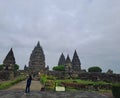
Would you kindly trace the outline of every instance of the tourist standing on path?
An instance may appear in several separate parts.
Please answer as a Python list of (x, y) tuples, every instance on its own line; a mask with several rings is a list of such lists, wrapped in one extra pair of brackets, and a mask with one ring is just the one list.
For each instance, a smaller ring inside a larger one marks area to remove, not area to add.
[(31, 75), (30, 74), (27, 80), (26, 86), (25, 93), (29, 93), (30, 91), (30, 87), (32, 79)]

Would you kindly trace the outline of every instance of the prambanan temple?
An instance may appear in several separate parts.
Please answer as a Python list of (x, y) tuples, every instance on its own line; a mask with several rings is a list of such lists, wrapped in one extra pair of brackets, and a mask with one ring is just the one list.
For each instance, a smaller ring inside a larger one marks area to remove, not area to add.
[(28, 68), (31, 73), (36, 73), (36, 74), (40, 72), (44, 72), (47, 68), (45, 68), (45, 57), (44, 52), (41, 46), (40, 45), (39, 41), (36, 46), (34, 48), (30, 56), (29, 63), (29, 67)]
[[(48, 70), (48, 66), (46, 69), (45, 64), (45, 55), (43, 50), (42, 47), (39, 42), (38, 42), (36, 46), (34, 48), (30, 56), (28, 70), (32, 73), (36, 73), (37, 74), (39, 72), (43, 72), (47, 70)], [(81, 69), (81, 63), (76, 51), (77, 50), (75, 50), (72, 61), (70, 60), (69, 56), (69, 54), (65, 60), (65, 57), (63, 53), (62, 53), (60, 57), (58, 62), (58, 66), (64, 65), (65, 66), (65, 70), (68, 71), (70, 69), (72, 71), (80, 71)]]
[(59, 59), (58, 66), (64, 65), (65, 66), (65, 70), (68, 71), (68, 70), (75, 71), (81, 71), (81, 63), (79, 58), (77, 54), (77, 51), (75, 50), (72, 60), (72, 62), (69, 56), (68, 54), (66, 60), (65, 57), (63, 53), (61, 55)]
[(15, 65), (17, 65), (15, 59), (14, 54), (12, 48), (10, 50), (7, 55), (3, 61), (3, 67), (2, 71), (0, 68), (0, 80), (6, 80), (13, 79), (16, 75), (23, 74), (30, 74), (34, 76), (37, 76), (42, 73), (45, 74), (51, 75), (55, 76), (59, 78), (67, 78), (65, 77), (72, 78), (77, 78), (82, 79), (97, 80), (97, 79), (105, 81), (120, 81), (120, 74), (106, 73), (92, 73), (86, 72), (86, 71), (81, 69), (81, 62), (76, 50), (74, 52), (72, 59), (69, 57), (69, 53), (66, 58), (63, 53), (61, 55), (58, 61), (58, 66), (64, 65), (65, 69), (64, 71), (50, 71), (48, 66), (46, 66), (45, 61), (45, 55), (42, 46), (41, 47), (40, 42), (38, 42), (36, 46), (34, 48), (30, 55), (29, 62), (28, 61), (28, 66), (25, 65), (24, 70), (15, 70)]

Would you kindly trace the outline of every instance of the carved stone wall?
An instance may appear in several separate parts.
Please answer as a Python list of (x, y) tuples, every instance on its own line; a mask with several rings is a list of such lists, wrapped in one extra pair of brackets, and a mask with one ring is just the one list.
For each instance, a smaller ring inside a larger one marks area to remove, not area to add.
[[(71, 76), (71, 78), (75, 79), (75, 78), (79, 79), (88, 80), (99, 81), (114, 82), (120, 82), (120, 74), (114, 74), (100, 73), (96, 73), (82, 72), (74, 72), (70, 74)], [(69, 74), (64, 71), (50, 71), (49, 70), (48, 75), (52, 75), (58, 77), (58, 78), (63, 79), (68, 77), (69, 79), (68, 75)]]
[(0, 80), (13, 80), (15, 76), (13, 71), (0, 71)]

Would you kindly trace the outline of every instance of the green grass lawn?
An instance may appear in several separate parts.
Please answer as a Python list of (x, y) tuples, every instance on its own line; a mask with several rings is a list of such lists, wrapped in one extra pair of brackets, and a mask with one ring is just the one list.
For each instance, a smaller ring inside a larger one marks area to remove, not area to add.
[[(63, 86), (67, 84), (66, 89), (66, 91), (94, 91), (102, 93), (109, 92), (111, 92), (111, 89), (104, 89), (98, 88), (98, 86), (105, 86), (103, 85), (107, 86), (105, 85), (109, 86), (107, 85), (112, 85), (112, 83), (108, 83), (103, 81), (94, 81), (88, 80), (74, 79), (58, 79), (52, 76), (43, 75), (41, 78), (41, 82), (44, 84), (45, 84), (46, 89), (53, 90), (55, 89), (55, 86)], [(85, 90), (84, 88), (81, 88), (81, 86), (86, 86)], [(78, 85), (79, 87), (77, 87)], [(97, 87), (97, 90), (96, 88)]]
[(74, 79), (67, 79), (65, 80), (55, 80), (56, 83), (60, 84), (61, 82), (72, 83), (87, 84), (95, 84), (93, 85), (97, 84), (95, 85), (100, 84), (110, 84), (112, 83), (108, 83), (103, 81), (99, 81), (93, 82), (95, 81), (86, 80)]
[(20, 76), (16, 78), (14, 80), (8, 81), (7, 81), (0, 83), (0, 90), (6, 89), (15, 84), (19, 82), (24, 80), (25, 78), (25, 76)]

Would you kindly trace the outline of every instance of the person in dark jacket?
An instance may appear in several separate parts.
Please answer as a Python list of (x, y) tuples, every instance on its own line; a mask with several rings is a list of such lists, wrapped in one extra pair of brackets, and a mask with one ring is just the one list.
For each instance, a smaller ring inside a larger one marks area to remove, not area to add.
[(27, 80), (26, 86), (25, 93), (29, 93), (30, 91), (30, 87), (32, 79), (31, 75), (30, 74)]

